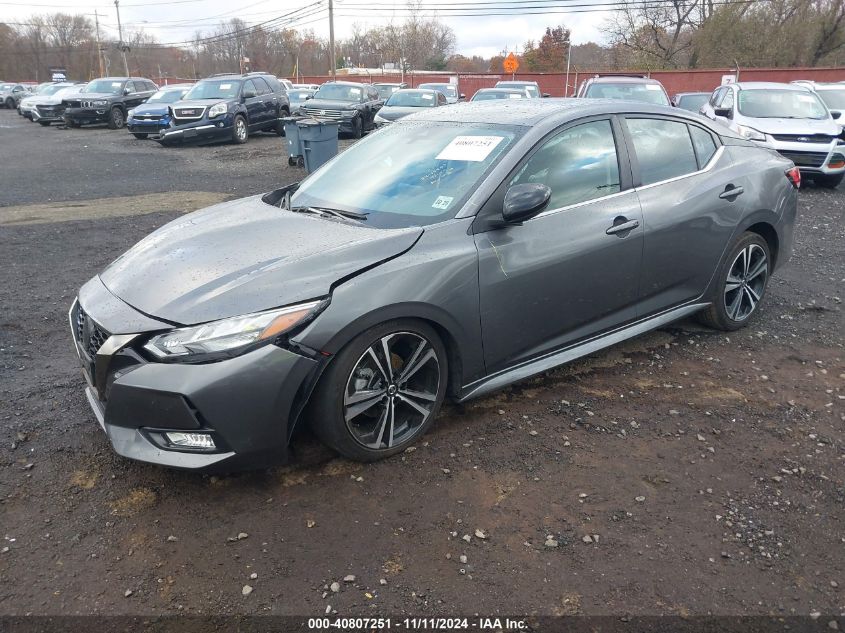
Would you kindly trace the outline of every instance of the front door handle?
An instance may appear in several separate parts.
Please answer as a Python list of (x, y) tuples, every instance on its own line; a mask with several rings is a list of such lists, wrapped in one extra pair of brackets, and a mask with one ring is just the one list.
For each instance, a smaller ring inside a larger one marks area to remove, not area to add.
[(719, 198), (726, 199), (730, 200), (744, 193), (744, 189), (740, 186), (735, 187), (731, 185), (728, 185), (723, 192), (719, 194)]
[(640, 222), (636, 219), (632, 220), (626, 220), (628, 219), (621, 216), (616, 218), (615, 218), (613, 226), (609, 227), (606, 231), (606, 235), (610, 235), (622, 233), (626, 233), (638, 227)]

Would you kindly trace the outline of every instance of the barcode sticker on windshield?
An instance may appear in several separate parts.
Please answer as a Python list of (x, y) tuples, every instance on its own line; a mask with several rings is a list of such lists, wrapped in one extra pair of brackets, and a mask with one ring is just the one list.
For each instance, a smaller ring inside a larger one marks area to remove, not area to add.
[(438, 196), (434, 203), (432, 204), (432, 208), (445, 210), (448, 209), (454, 198), (447, 196)]
[(645, 87), (647, 90), (658, 91), (662, 90), (661, 86), (653, 84), (646, 84)]
[(484, 161), (498, 144), (502, 141), (504, 137), (496, 136), (456, 136), (436, 157), (437, 160), (454, 160), (476, 162)]
[(225, 84), (220, 84), (220, 86), (219, 86), (221, 90), (227, 90), (231, 89), (232, 85), (231, 83), (227, 83)]

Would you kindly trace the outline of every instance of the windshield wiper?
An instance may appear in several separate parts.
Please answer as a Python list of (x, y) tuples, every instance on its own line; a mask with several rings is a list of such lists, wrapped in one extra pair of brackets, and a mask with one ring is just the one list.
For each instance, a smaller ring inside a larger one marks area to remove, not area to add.
[(323, 215), (327, 215), (344, 219), (351, 219), (359, 221), (365, 221), (367, 218), (367, 214), (344, 210), (340, 210), (326, 207), (308, 206), (304, 206), (300, 207), (288, 207), (291, 212), (312, 213)]

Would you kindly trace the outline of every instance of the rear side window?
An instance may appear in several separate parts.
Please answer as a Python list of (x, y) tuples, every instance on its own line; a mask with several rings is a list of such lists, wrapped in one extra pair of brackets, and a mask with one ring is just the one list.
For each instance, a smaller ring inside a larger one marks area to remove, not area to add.
[(711, 134), (703, 129), (694, 125), (690, 125), (689, 129), (698, 161), (699, 168), (703, 168), (711, 159), (717, 148)]
[(262, 77), (255, 77), (252, 81), (256, 88), (257, 95), (264, 95), (270, 93), (271, 91), (267, 84)]
[(626, 122), (632, 139), (640, 169), (642, 185), (658, 182), (698, 171), (696, 157), (686, 123), (662, 119), (647, 119), (627, 118)]
[(552, 193), (548, 209), (555, 209), (605, 196), (620, 191), (619, 168), (614, 138), (610, 121), (604, 120), (584, 123), (565, 130), (551, 138), (539, 148), (519, 171), (510, 184), (537, 183), (547, 184)]
[(279, 92), (285, 89), (276, 77), (271, 75), (265, 75), (261, 77), (266, 81), (270, 88), (272, 92)]

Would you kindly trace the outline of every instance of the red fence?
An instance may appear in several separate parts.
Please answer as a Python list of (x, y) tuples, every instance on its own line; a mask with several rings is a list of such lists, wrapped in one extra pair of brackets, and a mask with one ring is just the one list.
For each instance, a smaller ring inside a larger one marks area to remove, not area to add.
[[(710, 70), (653, 71), (649, 75), (663, 84), (670, 96), (676, 93), (695, 91), (709, 92), (722, 83), (722, 75), (734, 75), (733, 69), (708, 69)], [(828, 82), (833, 81), (845, 81), (845, 68), (776, 68), (772, 69), (742, 69), (739, 76), (741, 81), (761, 81), (784, 82), (800, 79)], [(516, 75), (517, 80), (537, 81), (542, 92), (548, 93), (552, 96), (565, 96), (566, 73), (520, 73)], [(511, 79), (510, 75), (489, 73), (485, 74), (474, 74), (458, 73), (459, 90), (469, 98), (478, 89), (493, 86), (497, 81)], [(338, 75), (338, 80), (370, 82), (399, 82), (401, 77), (397, 74), (375, 75)], [(405, 75), (405, 81), (413, 87), (425, 82), (448, 82), (450, 74), (416, 74), (410, 73)], [(576, 85), (576, 78), (579, 83), (585, 78), (594, 75), (594, 71), (580, 71), (576, 73), (573, 69), (570, 73), (568, 96), (572, 95)], [(306, 76), (298, 78), (301, 83), (323, 83), (331, 78), (326, 76)]]

